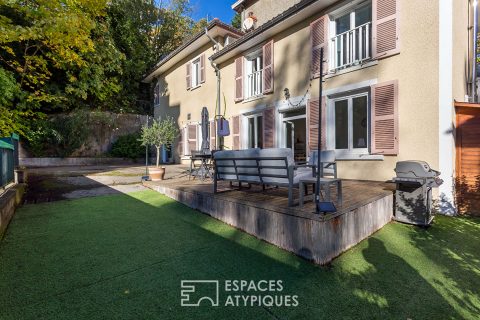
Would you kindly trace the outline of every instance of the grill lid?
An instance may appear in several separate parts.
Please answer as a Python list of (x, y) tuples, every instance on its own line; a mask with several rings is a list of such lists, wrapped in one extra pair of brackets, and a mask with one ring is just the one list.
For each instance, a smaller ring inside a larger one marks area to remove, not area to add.
[(407, 161), (400, 161), (396, 163), (396, 168), (394, 169), (396, 173), (397, 178), (415, 178), (419, 179), (430, 178), (434, 178), (439, 176), (441, 172), (431, 169), (427, 162), (423, 161), (415, 160), (409, 160)]

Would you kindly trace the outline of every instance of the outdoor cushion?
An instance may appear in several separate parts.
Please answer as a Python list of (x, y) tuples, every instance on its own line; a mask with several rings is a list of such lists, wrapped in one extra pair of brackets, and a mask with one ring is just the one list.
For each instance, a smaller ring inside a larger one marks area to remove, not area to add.
[[(321, 154), (321, 159), (322, 163), (324, 163), (323, 175), (333, 176), (335, 174), (335, 170), (334, 166), (328, 164), (336, 162), (335, 157), (335, 151), (333, 150), (323, 150)], [(318, 162), (318, 150), (313, 150), (310, 154), (308, 162), (308, 165), (313, 166), (317, 166)], [(300, 168), (297, 170), (302, 171), (312, 171), (311, 167), (306, 167), (308, 168), (303, 167), (305, 168)]]
[[(277, 166), (282, 168), (262, 168), (261, 171), (262, 174), (275, 175), (280, 175), (288, 177), (288, 167), (294, 166), (294, 157), (293, 150), (288, 148), (271, 148), (267, 149), (263, 149), (259, 151), (260, 158), (275, 158), (277, 157), (282, 158), (286, 158), (287, 162), (284, 160), (261, 160), (260, 163), (261, 166)], [(263, 177), (263, 182), (270, 184), (289, 184), (288, 178), (267, 177)]]
[[(218, 174), (219, 178), (228, 180), (237, 179), (237, 173), (238, 175), (238, 179), (243, 181), (250, 182), (260, 182), (260, 178), (257, 176), (252, 176), (251, 174), (258, 174), (257, 164), (257, 160), (237, 160), (237, 159), (253, 157), (253, 158), (258, 157), (259, 148), (251, 149), (231, 151), (219, 151), (214, 154), (214, 158), (216, 162), (217, 166), (226, 165), (233, 166), (227, 168), (218, 167)], [(240, 166), (255, 166), (252, 168), (243, 168)], [(238, 167), (236, 172), (234, 167), (233, 167), (234, 162)]]

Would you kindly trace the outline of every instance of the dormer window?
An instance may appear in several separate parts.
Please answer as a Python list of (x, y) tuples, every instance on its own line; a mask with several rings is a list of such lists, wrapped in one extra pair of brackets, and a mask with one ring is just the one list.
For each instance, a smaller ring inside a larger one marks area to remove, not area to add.
[(200, 83), (200, 58), (196, 58), (198, 59), (193, 60), (191, 66), (192, 71), (191, 86), (193, 88), (197, 87)]
[(192, 60), (186, 64), (186, 76), (187, 90), (195, 89), (201, 85), (205, 80), (205, 53)]
[(226, 35), (224, 38), (224, 46), (226, 46), (233, 42), (233, 38), (229, 35)]

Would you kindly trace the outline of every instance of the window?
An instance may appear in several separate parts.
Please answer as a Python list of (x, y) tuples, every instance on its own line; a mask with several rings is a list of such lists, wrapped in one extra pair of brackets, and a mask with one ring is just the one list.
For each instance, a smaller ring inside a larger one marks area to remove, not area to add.
[(334, 149), (341, 152), (360, 153), (368, 153), (369, 138), (369, 108), (368, 93), (363, 93), (357, 95), (339, 98), (333, 100), (331, 113), (333, 118), (333, 129), (330, 133), (332, 134)]
[(348, 11), (335, 16), (332, 23), (334, 27), (332, 28), (331, 41), (333, 53), (332, 65), (333, 69), (340, 69), (357, 64), (371, 57), (371, 32), (372, 10), (371, 3), (370, 3), (352, 8)]
[(262, 81), (263, 63), (262, 50), (255, 53), (245, 57), (246, 79), (246, 91), (245, 95), (247, 99), (252, 97), (259, 96), (262, 94)]
[(157, 82), (154, 88), (154, 107), (159, 106), (160, 102), (160, 86), (158, 82)]
[(192, 61), (191, 68), (191, 75), (192, 73), (191, 82), (191, 87), (193, 88), (197, 87), (200, 83), (200, 57)]
[(248, 148), (263, 148), (263, 118), (262, 114), (256, 114), (258, 115), (254, 115), (247, 118), (248, 128)]
[(183, 139), (182, 143), (183, 147), (183, 155), (191, 155), (191, 150), (200, 150), (202, 141), (202, 134), (201, 125), (198, 123), (191, 123), (182, 128), (182, 134), (181, 138)]

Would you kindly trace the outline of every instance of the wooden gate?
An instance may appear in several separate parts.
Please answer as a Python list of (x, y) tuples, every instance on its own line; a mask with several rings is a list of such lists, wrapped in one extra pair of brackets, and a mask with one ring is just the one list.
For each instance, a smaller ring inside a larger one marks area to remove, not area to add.
[(456, 199), (459, 212), (480, 216), (480, 104), (474, 104), (456, 103), (456, 185), (455, 187)]

